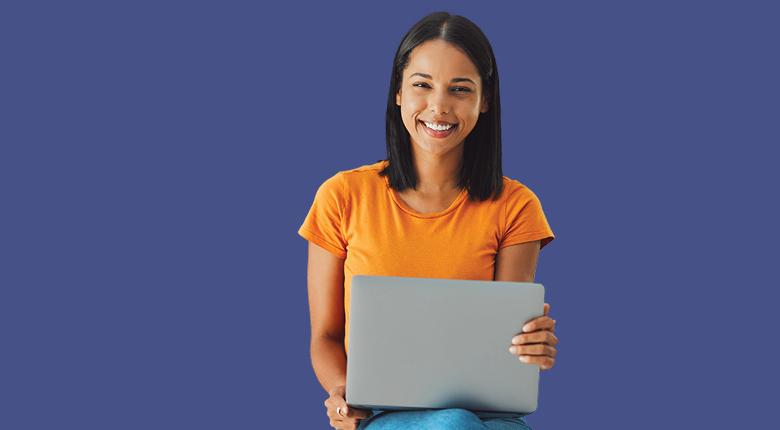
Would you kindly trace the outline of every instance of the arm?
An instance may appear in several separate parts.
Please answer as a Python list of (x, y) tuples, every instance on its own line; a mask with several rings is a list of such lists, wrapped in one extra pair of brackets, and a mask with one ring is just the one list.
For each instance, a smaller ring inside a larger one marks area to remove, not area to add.
[(344, 261), (316, 244), (309, 242), (308, 255), (308, 271), (307, 275), (309, 304), (311, 323), (311, 336), (310, 349), (312, 365), (319, 382), (328, 394), (334, 387), (346, 385), (346, 356), (343, 338), (345, 334), (344, 295), (343, 285), (344, 279)]
[[(520, 360), (525, 363), (538, 364), (543, 371), (549, 369), (554, 365), (557, 352), (555, 346), (559, 342), (554, 333), (556, 322), (549, 317), (550, 304), (544, 303), (544, 316), (531, 320), (525, 324), (522, 331), (510, 341), (510, 345), (516, 348), (510, 353), (517, 355)], [(500, 250), (496, 258), (496, 264), (494, 281), (534, 282), (536, 267), (540, 250), (540, 241), (536, 240), (509, 246)]]
[(499, 250), (495, 262), (494, 281), (534, 282), (535, 272), (540, 251), (540, 240), (537, 240), (508, 246)]

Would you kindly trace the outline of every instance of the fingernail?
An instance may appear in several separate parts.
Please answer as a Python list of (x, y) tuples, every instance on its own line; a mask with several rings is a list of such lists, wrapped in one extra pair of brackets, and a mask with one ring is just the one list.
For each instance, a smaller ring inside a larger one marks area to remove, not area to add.
[(509, 352), (513, 354), (515, 354), (517, 352), (517, 348), (514, 346), (513, 346), (509, 348)]
[(525, 325), (522, 330), (525, 332), (531, 331), (530, 330), (530, 325)]
[(523, 355), (519, 356), (519, 360), (523, 362), (528, 362), (529, 360), (530, 359), (526, 356)]

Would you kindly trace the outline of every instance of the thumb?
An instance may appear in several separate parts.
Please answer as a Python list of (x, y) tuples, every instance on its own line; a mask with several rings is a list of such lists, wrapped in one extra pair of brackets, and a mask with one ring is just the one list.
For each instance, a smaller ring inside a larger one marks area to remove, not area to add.
[(550, 304), (548, 303), (544, 303), (544, 315), (548, 315), (549, 313), (550, 308)]

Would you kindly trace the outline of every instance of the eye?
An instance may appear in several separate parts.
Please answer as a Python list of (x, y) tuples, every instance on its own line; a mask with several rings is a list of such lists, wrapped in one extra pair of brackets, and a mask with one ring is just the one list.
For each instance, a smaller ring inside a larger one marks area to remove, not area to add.
[[(454, 87), (451, 90), (454, 92), (464, 93), (471, 92), (473, 91), (470, 88), (466, 87)], [(412, 86), (422, 88), (430, 88), (430, 87), (427, 83), (423, 82), (417, 82), (412, 84)]]

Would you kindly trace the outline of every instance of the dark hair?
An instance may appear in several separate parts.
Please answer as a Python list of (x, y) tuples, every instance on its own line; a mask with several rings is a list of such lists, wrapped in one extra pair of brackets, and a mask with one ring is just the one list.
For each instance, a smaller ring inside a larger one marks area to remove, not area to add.
[(483, 201), (490, 197), (498, 198), (503, 190), (499, 85), (497, 66), (491, 45), (486, 37), (476, 24), (464, 17), (443, 12), (435, 12), (424, 17), (409, 30), (400, 43), (393, 62), (386, 113), (386, 140), (388, 165), (378, 174), (388, 177), (390, 185), (393, 189), (400, 191), (418, 186), (418, 178), (413, 168), (410, 136), (402, 121), (399, 107), (396, 103), (396, 96), (402, 81), (403, 71), (407, 66), (410, 53), (417, 46), (428, 40), (441, 39), (459, 47), (474, 63), (481, 77), (484, 95), (488, 104), (488, 111), (480, 114), (476, 125), (464, 141), (463, 158), (459, 176), (458, 187), (468, 189), (470, 199)]

